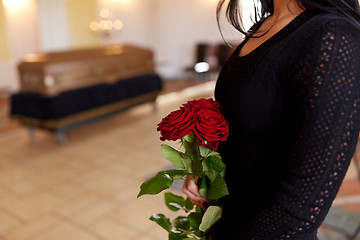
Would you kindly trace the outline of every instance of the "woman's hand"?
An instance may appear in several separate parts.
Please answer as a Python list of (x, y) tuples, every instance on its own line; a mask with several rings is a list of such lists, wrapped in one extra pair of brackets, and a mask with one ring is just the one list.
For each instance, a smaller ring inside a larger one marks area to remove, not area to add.
[(209, 199), (200, 195), (198, 186), (197, 185), (191, 176), (187, 176), (184, 182), (183, 187), (183, 193), (188, 196), (188, 197), (193, 204), (200, 207), (204, 210), (206, 210), (207, 206), (207, 203), (209, 203)]

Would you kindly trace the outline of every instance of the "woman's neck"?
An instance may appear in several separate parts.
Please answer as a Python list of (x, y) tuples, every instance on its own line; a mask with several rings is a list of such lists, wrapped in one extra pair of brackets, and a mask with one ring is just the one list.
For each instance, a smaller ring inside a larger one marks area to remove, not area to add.
[(299, 4), (296, 0), (273, 0), (274, 7), (274, 11), (273, 16), (272, 14), (273, 19), (281, 19), (289, 16), (290, 15), (296, 16), (305, 10)]

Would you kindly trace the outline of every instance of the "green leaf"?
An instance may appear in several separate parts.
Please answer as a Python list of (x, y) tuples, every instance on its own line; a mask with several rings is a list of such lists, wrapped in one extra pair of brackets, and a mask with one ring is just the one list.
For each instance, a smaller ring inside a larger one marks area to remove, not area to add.
[(161, 147), (162, 153), (165, 158), (166, 159), (168, 160), (177, 168), (185, 169), (185, 166), (181, 158), (180, 152), (173, 148), (168, 145), (164, 144), (162, 144)]
[(190, 224), (190, 226), (193, 228), (191, 229), (198, 230), (199, 228), (199, 226), (202, 220), (202, 215), (200, 213), (192, 212), (194, 213), (190, 213), (188, 217)]
[(195, 136), (192, 132), (191, 134), (189, 134), (183, 137), (183, 141), (184, 140), (189, 143), (190, 143), (194, 142), (195, 138)]
[(196, 235), (196, 236), (200, 238), (200, 240), (205, 240), (205, 233), (199, 230), (196, 230), (192, 232)]
[(196, 157), (192, 160), (192, 164), (191, 168), (192, 172), (195, 176), (202, 177), (203, 169), (203, 167), (200, 159)]
[(199, 192), (201, 196), (206, 197), (207, 195), (207, 189), (208, 191), (207, 186), (207, 184), (206, 177), (205, 177), (201, 179), (200, 188), (199, 187)]
[(161, 147), (164, 158), (170, 161), (176, 168), (185, 169), (189, 169), (191, 166), (191, 157), (190, 157), (186, 154), (179, 151), (173, 148), (168, 145), (164, 144), (162, 144)]
[(208, 171), (212, 173), (220, 173), (224, 171), (225, 169), (225, 165), (223, 164), (221, 156), (209, 156), (203, 161), (203, 165), (204, 169), (206, 168), (205, 172), (206, 171)]
[[(214, 155), (206, 157), (202, 162), (202, 165), (204, 173), (211, 181), (213, 183), (219, 174), (223, 176), (223, 174), (225, 170), (225, 166), (220, 155)], [(212, 152), (215, 153), (217, 152)]]
[(208, 148), (203, 146), (199, 146), (201, 156), (203, 157), (214, 156), (219, 156), (221, 155), (217, 152), (213, 151), (212, 150)]
[(212, 182), (210, 182), (208, 183), (207, 196), (209, 199), (215, 200), (220, 198), (229, 194), (228, 189), (226, 183), (224, 179), (221, 175), (218, 175), (216, 179)]
[(139, 197), (145, 194), (150, 194), (152, 195), (157, 194), (162, 191), (169, 188), (172, 184), (174, 179), (175, 180), (180, 179), (187, 175), (187, 172), (184, 170), (166, 170), (168, 171), (164, 171), (157, 173), (157, 175), (144, 182), (140, 187), (140, 191), (137, 197)]
[(203, 157), (207, 157), (210, 153), (212, 150), (203, 146), (199, 146), (200, 151), (200, 155)]
[(191, 156), (190, 158), (187, 154), (181, 153), (181, 160), (183, 163), (185, 167), (185, 169), (191, 169), (192, 163), (192, 161)]
[(214, 182), (217, 177), (219, 174), (220, 173), (212, 173), (207, 171), (203, 172), (205, 173), (205, 177), (206, 176), (211, 180), (209, 181)]
[(168, 239), (171, 240), (182, 240), (188, 238), (187, 235), (188, 234), (185, 234), (180, 231), (176, 230), (172, 230), (169, 234)]
[(196, 156), (197, 154), (195, 147), (196, 149), (196, 147), (194, 142), (190, 142), (192, 143), (185, 141), (184, 140), (182, 144), (185, 150), (185, 153), (190, 156)]
[(169, 188), (172, 184), (173, 183), (173, 179), (167, 174), (162, 173), (164, 172), (159, 172), (156, 176), (150, 179), (143, 183), (140, 187), (140, 191), (137, 197), (139, 197), (146, 194), (154, 195), (157, 194), (162, 191)]
[(168, 192), (164, 194), (165, 199), (165, 203), (168, 208), (173, 211), (177, 211), (184, 208), (185, 204), (185, 199), (181, 196), (179, 196), (169, 192)]
[(186, 217), (181, 216), (177, 217), (177, 218), (173, 220), (173, 224), (175, 228), (183, 230), (185, 230), (185, 231), (190, 229), (190, 223), (188, 218)]
[(189, 198), (186, 198), (185, 204), (185, 208), (190, 211), (191, 210), (194, 208), (194, 204), (191, 202)]
[(200, 230), (204, 232), (208, 230), (213, 224), (221, 218), (222, 210), (220, 207), (216, 206), (211, 206), (209, 207), (208, 207), (202, 219), (202, 221), (199, 227)]
[(190, 156), (199, 156), (200, 154), (199, 150), (199, 146), (198, 141), (194, 134), (190, 134), (182, 138), (182, 144), (185, 149), (185, 153), (189, 155)]
[(172, 229), (172, 225), (169, 219), (165, 215), (161, 214), (153, 214), (150, 218), (151, 221), (155, 222), (160, 226), (170, 233)]
[(189, 174), (187, 172), (186, 170), (176, 169), (171, 169), (173, 170), (169, 170), (161, 171), (166, 174), (167, 174), (174, 180), (178, 180), (182, 179)]

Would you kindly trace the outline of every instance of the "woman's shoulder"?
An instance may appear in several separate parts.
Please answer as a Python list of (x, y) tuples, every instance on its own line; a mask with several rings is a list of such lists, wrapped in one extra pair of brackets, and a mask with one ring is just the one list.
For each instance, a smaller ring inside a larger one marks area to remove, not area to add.
[(294, 49), (294, 54), (297, 53), (301, 56), (307, 56), (311, 53), (318, 54), (318, 51), (322, 49), (331, 47), (333, 54), (336, 54), (337, 48), (344, 44), (360, 52), (360, 24), (348, 17), (343, 16), (339, 14), (327, 12), (314, 12), (313, 10), (313, 15), (306, 23), (299, 27), (295, 33), (291, 38), (296, 44), (297, 49)]
[[(359, 58), (353, 56), (360, 55), (360, 29), (357, 23), (349, 18), (334, 13), (322, 12), (318, 12), (304, 24), (300, 28), (292, 38), (292, 40), (296, 39), (296, 45), (288, 55), (285, 63), (286, 69), (291, 69), (290, 71), (284, 72), (285, 76), (284, 79), (292, 79), (292, 76), (301, 73), (310, 72), (314, 70), (322, 68), (327, 64), (340, 64), (339, 58), (348, 58), (348, 60), (357, 64), (360, 64)], [(330, 59), (338, 59), (335, 61)]]
[(347, 34), (358, 37), (360, 36), (360, 23), (353, 19), (349, 17), (335, 13), (327, 12), (317, 12), (313, 18), (311, 18), (306, 27), (313, 33), (307, 36), (313, 35), (315, 37), (323, 37), (324, 34), (327, 35), (331, 34), (334, 37), (339, 37)]

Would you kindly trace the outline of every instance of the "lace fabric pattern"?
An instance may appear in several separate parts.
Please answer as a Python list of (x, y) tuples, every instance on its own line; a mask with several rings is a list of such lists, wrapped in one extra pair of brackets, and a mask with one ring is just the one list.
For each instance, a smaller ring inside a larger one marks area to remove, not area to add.
[(301, 239), (301, 235), (317, 229), (325, 217), (336, 195), (350, 163), (357, 139), (360, 125), (359, 119), (360, 89), (360, 34), (354, 34), (358, 29), (349, 29), (349, 23), (338, 21), (331, 21), (317, 33), (319, 41), (315, 41), (310, 46), (303, 61), (299, 62), (304, 67), (293, 78), (294, 84), (297, 88), (297, 100), (301, 110), (298, 115), (298, 126), (293, 126), (299, 129), (296, 144), (293, 148), (290, 163), (287, 169), (287, 178), (282, 184), (282, 191), (276, 195), (276, 202), (257, 216), (256, 221), (249, 230), (250, 236), (243, 239)]
[[(324, 13), (320, 18), (322, 23), (313, 22), (312, 31), (308, 36), (300, 36), (308, 39), (302, 47), (301, 52), (292, 63), (291, 69), (284, 69), (285, 72), (271, 74), (278, 76), (286, 76), (287, 85), (281, 89), (288, 98), (284, 98), (292, 108), (290, 114), (292, 119), (290, 125), (294, 140), (288, 151), (289, 155), (284, 167), (285, 171), (275, 193), (247, 220), (241, 231), (224, 239), (257, 240), (309, 240), (316, 239), (316, 232), (327, 214), (344, 178), (354, 152), (360, 128), (360, 29), (349, 21), (336, 15)], [(226, 103), (231, 97), (230, 93), (224, 94), (226, 87), (224, 79), (220, 77), (220, 81), (216, 95)], [(266, 57), (261, 57), (262, 61), (257, 67), (257, 71), (277, 71), (277, 67), (272, 68)], [(232, 75), (225, 70), (222, 77), (227, 79)], [(282, 51), (287, 51), (286, 46), (282, 46)], [(298, 37), (295, 32), (291, 38)], [(231, 110), (225, 110), (225, 115)]]

